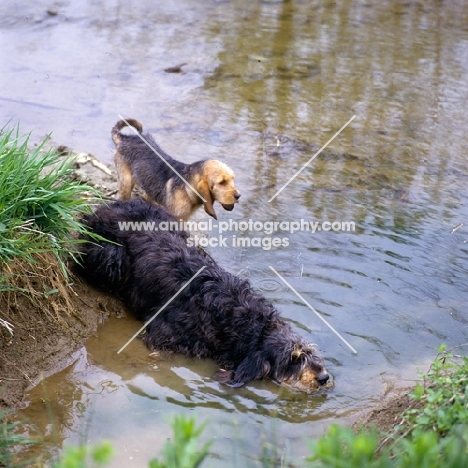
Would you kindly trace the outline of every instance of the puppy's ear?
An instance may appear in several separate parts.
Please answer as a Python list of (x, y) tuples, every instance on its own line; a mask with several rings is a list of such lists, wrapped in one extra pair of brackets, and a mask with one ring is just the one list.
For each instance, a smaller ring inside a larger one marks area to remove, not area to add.
[(198, 185), (197, 190), (202, 197), (206, 200), (203, 204), (204, 204), (204, 208), (207, 214), (208, 214), (217, 220), (217, 216), (214, 210), (213, 205), (214, 201), (206, 178), (203, 178)]

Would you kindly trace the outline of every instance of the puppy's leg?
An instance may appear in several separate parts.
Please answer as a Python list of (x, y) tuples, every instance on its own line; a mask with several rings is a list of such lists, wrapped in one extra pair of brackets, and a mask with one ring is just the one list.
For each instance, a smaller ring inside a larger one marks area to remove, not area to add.
[(115, 156), (115, 160), (118, 177), (118, 189), (122, 200), (129, 200), (131, 197), (131, 193), (134, 187), (135, 183), (132, 173), (129, 167), (120, 153), (116, 152)]

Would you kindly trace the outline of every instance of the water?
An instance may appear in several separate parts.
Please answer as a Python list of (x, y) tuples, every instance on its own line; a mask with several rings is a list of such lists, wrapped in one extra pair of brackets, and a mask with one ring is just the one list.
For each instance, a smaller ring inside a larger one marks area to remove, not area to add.
[[(467, 341), (468, 200), (467, 189), (468, 10), (463, 2), (397, 2), (223, 1), (126, 4), (118, 1), (72, 3), (65, 0), (55, 5), (56, 15), (46, 14), (49, 3), (2, 4), (0, 47), (9, 53), (2, 56), (0, 103), (4, 117), (17, 120), (38, 139), (52, 130), (55, 141), (112, 161), (110, 129), (120, 115), (138, 118), (167, 152), (187, 162), (202, 158), (219, 158), (236, 170), (236, 185), (242, 192), (242, 203), (230, 213), (217, 209), (220, 221), (355, 221), (356, 232), (236, 232), (224, 232), (230, 248), (212, 247), (211, 254), (228, 270), (250, 278), (300, 332), (318, 344), (337, 383), (331, 392), (309, 396), (290, 393), (271, 382), (256, 382), (235, 390), (223, 387), (211, 379), (217, 367), (213, 362), (190, 360), (180, 356), (151, 358), (138, 340), (118, 356), (116, 352), (141, 325), (129, 319), (110, 319), (76, 356), (75, 363), (29, 393), (30, 407), (23, 412), (59, 445), (109, 438), (119, 451), (114, 466), (141, 466), (159, 451), (169, 434), (167, 419), (180, 412), (211, 420), (204, 438), (216, 437), (210, 456), (212, 466), (258, 466), (263, 436), (299, 460), (307, 454), (304, 438), (316, 438), (333, 422), (348, 422), (394, 389), (411, 385), (418, 368), (426, 369), (440, 342), (453, 346)], [(288, 247), (231, 247), (233, 237), (287, 238)], [(355, 114), (356, 119), (271, 202), (267, 201)], [(271, 266), (357, 350), (356, 356), (273, 272)], [(44, 390), (51, 398), (53, 425), (43, 402)], [(185, 62), (181, 74), (166, 73), (163, 69)]]

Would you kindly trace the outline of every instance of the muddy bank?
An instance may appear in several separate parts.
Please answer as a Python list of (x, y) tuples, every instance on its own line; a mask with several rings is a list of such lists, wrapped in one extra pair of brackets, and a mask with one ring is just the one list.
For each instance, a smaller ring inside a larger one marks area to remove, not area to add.
[[(6, 331), (1, 329), (0, 348), (0, 384), (2, 391), (0, 398), (0, 406), (4, 406), (17, 408), (21, 406), (25, 391), (39, 383), (42, 376), (46, 377), (65, 368), (70, 362), (69, 358), (77, 350), (82, 347), (86, 340), (110, 314), (124, 314), (123, 306), (115, 299), (92, 289), (76, 277), (72, 277), (73, 283), (73, 290), (71, 302), (75, 313), (68, 315), (63, 315), (61, 321), (55, 321), (46, 316), (42, 310), (30, 303), (28, 299), (24, 297), (19, 298), (16, 307), (24, 310), (23, 317), (27, 316), (27, 321), (12, 318), (13, 314), (9, 314), (10, 322), (14, 327), (14, 336), (10, 337)], [(2, 308), (8, 305), (1, 303)]]
[[(71, 272), (69, 287), (62, 278), (62, 290), (48, 297), (39, 291), (45, 291), (44, 285), (53, 290), (53, 282), (58, 280), (52, 260), (49, 264), (44, 264), (42, 270), (43, 276), (50, 276), (42, 281), (33, 279), (22, 287), (32, 291), (36, 286), (39, 293), (32, 300), (26, 296), (8, 293), (0, 294), (0, 305), (3, 315), (13, 327), (13, 337), (5, 327), (0, 327), (0, 406), (17, 408), (21, 406), (25, 391), (39, 383), (42, 376), (47, 376), (63, 369), (70, 363), (71, 355), (83, 345), (87, 338), (91, 336), (110, 314), (122, 315), (126, 312), (119, 301), (88, 286), (78, 277)], [(112, 170), (89, 155), (77, 153), (76, 177), (100, 188), (110, 200), (116, 193), (116, 177)], [(17, 265), (7, 265), (6, 270), (14, 270)]]
[(357, 430), (363, 427), (369, 428), (374, 427), (383, 432), (388, 433), (395, 426), (401, 423), (403, 413), (408, 409), (415, 408), (418, 403), (409, 397), (410, 389), (397, 394), (391, 395), (384, 399), (379, 405), (363, 414), (353, 425), (353, 429)]

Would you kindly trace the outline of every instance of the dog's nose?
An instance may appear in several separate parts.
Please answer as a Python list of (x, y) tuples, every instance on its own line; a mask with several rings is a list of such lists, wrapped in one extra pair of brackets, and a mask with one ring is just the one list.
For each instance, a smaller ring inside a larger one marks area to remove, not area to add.
[(235, 193), (234, 196), (234, 197), (237, 201), (241, 196), (241, 194), (239, 193)]
[(318, 381), (320, 385), (324, 385), (329, 379), (330, 378), (328, 374), (324, 372), (317, 377), (317, 381)]

